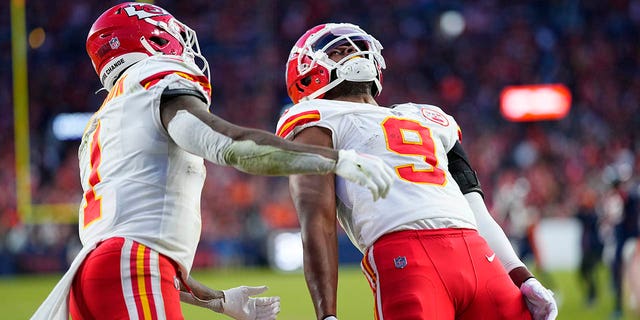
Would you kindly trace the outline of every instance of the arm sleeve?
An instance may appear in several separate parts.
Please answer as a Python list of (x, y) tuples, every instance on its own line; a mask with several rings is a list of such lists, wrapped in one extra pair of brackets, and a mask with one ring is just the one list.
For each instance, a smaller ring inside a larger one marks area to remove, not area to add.
[(471, 192), (476, 192), (483, 196), (482, 189), (476, 173), (472, 168), (469, 162), (468, 158), (461, 145), (457, 140), (453, 148), (447, 153), (448, 163), (449, 161), (448, 168), (452, 176), (459, 186), (460, 189), (464, 195)]
[(480, 235), (487, 241), (489, 245), (501, 262), (506, 271), (509, 272), (515, 268), (525, 266), (523, 262), (519, 259), (504, 232), (490, 214), (481, 195), (476, 192), (472, 192), (465, 194), (465, 196), (473, 212), (477, 222)]
[(178, 96), (185, 95), (189, 95), (194, 96), (200, 99), (203, 103), (208, 104), (207, 98), (205, 97), (203, 93), (197, 90), (188, 88), (168, 88), (163, 91), (161, 100), (167, 100)]
[(232, 139), (215, 131), (192, 114), (185, 110), (179, 110), (171, 121), (167, 124), (167, 130), (170, 136), (179, 147), (188, 152), (204, 158), (216, 164), (226, 165), (222, 152), (232, 144)]
[(167, 131), (177, 145), (186, 151), (204, 158), (216, 164), (233, 166), (237, 169), (251, 174), (270, 175), (313, 174), (326, 174), (336, 171), (336, 161), (316, 154), (284, 150), (275, 146), (259, 145), (251, 140), (234, 141), (229, 137), (214, 130), (195, 116), (185, 110), (180, 110), (168, 124)]

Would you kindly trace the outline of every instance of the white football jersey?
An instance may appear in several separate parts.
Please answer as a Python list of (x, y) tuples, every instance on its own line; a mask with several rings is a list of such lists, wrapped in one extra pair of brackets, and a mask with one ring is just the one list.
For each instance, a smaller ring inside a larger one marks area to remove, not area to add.
[(477, 228), (473, 213), (457, 184), (449, 172), (447, 154), (459, 139), (459, 128), (453, 117), (449, 116), (436, 106), (408, 103), (387, 108), (360, 103), (318, 99), (299, 103), (285, 112), (277, 124), (277, 135), (290, 140), (303, 129), (312, 126), (324, 127), (331, 131), (334, 149), (353, 149), (359, 152), (378, 156), (395, 169), (396, 178), (386, 198), (374, 202), (369, 190), (336, 176), (336, 189), (338, 201), (338, 219), (354, 244), (363, 252), (378, 238), (386, 233), (398, 230), (426, 228)]
[(176, 56), (155, 56), (137, 63), (125, 72), (109, 93), (103, 104), (90, 120), (83, 136), (79, 151), (81, 180), (84, 193), (79, 212), (79, 231), (82, 244), (88, 245), (110, 237), (125, 237), (139, 242), (175, 260), (187, 274), (191, 268), (201, 231), (200, 198), (205, 176), (204, 160), (179, 148), (171, 139), (162, 124), (159, 107), (162, 93), (166, 88), (198, 90), (208, 101), (210, 97), (210, 83), (195, 64), (186, 62)]

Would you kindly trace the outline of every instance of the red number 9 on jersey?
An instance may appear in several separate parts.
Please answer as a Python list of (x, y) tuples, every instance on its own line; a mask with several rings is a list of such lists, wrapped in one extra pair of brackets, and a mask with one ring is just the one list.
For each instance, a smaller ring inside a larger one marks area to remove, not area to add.
[[(430, 129), (413, 120), (389, 117), (383, 121), (381, 125), (386, 138), (387, 146), (389, 150), (402, 155), (413, 156), (422, 156), (425, 162), (432, 167), (428, 169), (417, 169), (413, 163), (394, 167), (398, 175), (405, 180), (416, 183), (425, 183), (439, 185), (444, 185), (446, 182), (445, 171), (437, 167), (438, 160), (435, 154), (435, 146)], [(412, 136), (412, 139), (407, 138)]]

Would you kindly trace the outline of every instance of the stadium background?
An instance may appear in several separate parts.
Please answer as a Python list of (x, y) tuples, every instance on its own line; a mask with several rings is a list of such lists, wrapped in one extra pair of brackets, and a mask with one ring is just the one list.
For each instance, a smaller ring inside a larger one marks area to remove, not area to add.
[[(499, 1), (373, 0), (351, 1), (154, 1), (197, 32), (200, 44), (212, 70), (213, 112), (234, 123), (273, 131), (280, 110), (289, 103), (284, 84), (284, 63), (295, 40), (309, 27), (325, 22), (356, 22), (380, 40), (387, 64), (380, 104), (414, 101), (438, 105), (458, 120), (463, 132), (463, 144), (478, 171), (489, 207), (522, 253), (527, 254), (526, 236), (544, 221), (571, 221), (581, 207), (593, 207), (600, 217), (601, 232), (609, 236), (603, 259), (605, 269), (611, 259), (612, 229), (619, 220), (613, 204), (612, 181), (619, 181), (626, 192), (637, 184), (640, 94), (640, 1)], [(0, 5), (0, 212), (0, 276), (62, 272), (78, 248), (77, 227), (73, 222), (76, 208), (82, 195), (78, 178), (77, 155), (78, 140), (60, 140), (54, 133), (54, 120), (59, 114), (94, 112), (104, 97), (98, 80), (83, 47), (91, 24), (105, 9), (120, 1), (58, 1), (24, 1), (27, 35), (29, 144), (32, 214), (20, 213), (17, 197), (15, 130), (24, 124), (14, 125), (14, 108), (10, 10), (7, 3)], [(297, 225), (285, 178), (253, 177), (228, 168), (208, 165), (208, 176), (203, 193), (202, 209), (204, 229), (195, 267), (200, 270), (265, 266), (269, 264), (267, 241), (272, 231), (296, 229)], [(570, 115), (558, 121), (512, 123), (503, 119), (499, 112), (500, 91), (507, 85), (561, 83), (569, 88), (573, 97)], [(345, 241), (345, 262), (354, 261), (354, 255)], [(529, 255), (526, 259), (533, 265), (546, 263)], [(609, 291), (607, 274), (600, 291)], [(583, 291), (567, 293), (582, 298)]]

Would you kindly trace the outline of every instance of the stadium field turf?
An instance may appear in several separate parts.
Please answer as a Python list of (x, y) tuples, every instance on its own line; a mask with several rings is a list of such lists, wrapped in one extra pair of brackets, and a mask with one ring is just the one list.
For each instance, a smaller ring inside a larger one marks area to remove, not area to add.
[[(280, 273), (265, 269), (220, 269), (200, 270), (194, 271), (194, 277), (212, 287), (227, 288), (243, 285), (260, 285), (264, 284), (269, 286), (268, 295), (278, 295), (282, 298), (281, 306), (282, 310), (278, 319), (289, 320), (314, 319), (313, 308), (306, 287), (302, 273)], [(583, 295), (575, 272), (555, 272), (544, 277), (540, 277), (542, 282), (553, 287), (560, 302), (560, 314), (559, 319), (608, 320), (613, 303), (608, 280), (609, 273), (603, 268), (597, 273), (600, 281), (600, 297), (596, 303), (590, 307), (585, 306)], [(0, 277), (0, 308), (3, 312), (2, 319), (28, 319), (60, 278), (61, 274), (50, 274), (48, 275), (25, 275)], [(373, 308), (371, 292), (358, 267), (343, 267), (340, 271), (338, 314), (341, 319), (350, 320), (373, 319)], [(230, 319), (205, 309), (183, 304), (185, 319)], [(628, 309), (623, 320), (640, 319), (640, 315), (633, 313)]]

